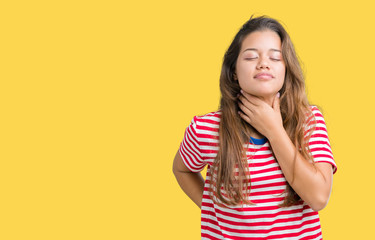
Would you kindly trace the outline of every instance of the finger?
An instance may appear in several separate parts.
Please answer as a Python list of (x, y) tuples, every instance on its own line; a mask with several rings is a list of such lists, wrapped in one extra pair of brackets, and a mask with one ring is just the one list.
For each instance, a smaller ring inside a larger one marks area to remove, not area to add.
[(241, 94), (250, 102), (257, 106), (261, 104), (262, 102), (259, 98), (255, 96), (245, 92), (246, 91), (241, 90)]
[(246, 115), (240, 111), (238, 111), (238, 113), (242, 119), (244, 119), (247, 123), (251, 124), (251, 119)]
[(238, 99), (241, 101), (238, 103), (242, 103), (244, 105), (250, 110), (254, 109), (257, 106), (254, 104), (242, 95), (240, 95)]
[(245, 115), (247, 115), (251, 117), (253, 114), (251, 109), (247, 108), (244, 104), (240, 103), (239, 102), (239, 107)]

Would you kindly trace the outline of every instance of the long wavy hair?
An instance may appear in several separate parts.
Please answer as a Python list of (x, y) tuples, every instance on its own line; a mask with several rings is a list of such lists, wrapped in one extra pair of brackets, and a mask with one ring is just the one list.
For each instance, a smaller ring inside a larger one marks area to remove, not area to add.
[[(234, 79), (236, 62), (244, 39), (252, 32), (270, 30), (278, 34), (281, 40), (282, 54), (285, 64), (286, 70), (284, 83), (280, 91), (280, 108), (283, 121), (283, 125), (292, 142), (295, 144), (296, 148), (305, 159), (311, 159), (310, 151), (308, 147), (308, 142), (315, 125), (315, 121), (305, 92), (304, 76), (297, 56), (294, 47), (288, 34), (281, 24), (274, 19), (263, 16), (254, 18), (252, 16), (241, 28), (230, 45), (224, 56), (220, 79), (220, 84), (221, 98), (220, 103), (221, 119), (219, 127), (219, 148), (218, 153), (209, 171), (211, 178), (210, 190), (213, 201), (218, 204), (234, 205), (243, 204), (252, 204), (248, 197), (250, 193), (251, 186), (249, 169), (246, 154), (247, 144), (249, 143), (250, 133), (255, 130), (252, 126), (243, 120), (239, 115), (238, 98), (237, 96), (241, 89), (238, 82)], [(289, 206), (294, 204), (301, 199), (287, 183), (284, 202), (279, 206)], [(313, 120), (312, 128), (306, 129), (306, 121), (308, 118)]]

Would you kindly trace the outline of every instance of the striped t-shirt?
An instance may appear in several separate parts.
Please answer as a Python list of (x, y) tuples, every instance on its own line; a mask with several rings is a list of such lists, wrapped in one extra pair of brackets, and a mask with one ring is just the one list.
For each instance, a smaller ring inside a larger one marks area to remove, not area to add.
[[(228, 206), (219, 206), (210, 199), (209, 186), (210, 178), (209, 169), (218, 152), (218, 132), (221, 112), (217, 111), (201, 116), (194, 117), (191, 123), (186, 129), (183, 141), (180, 146), (179, 152), (185, 164), (191, 171), (196, 172), (202, 171), (207, 164), (208, 166), (203, 195), (201, 211), (201, 233), (202, 239), (322, 239), (321, 227), (318, 212), (314, 211), (301, 200), (298, 204), (288, 207), (279, 207), (284, 199), (284, 191), (286, 187), (286, 180), (278, 163), (271, 152), (270, 145), (267, 139), (261, 140), (253, 140), (246, 146), (251, 180), (250, 200), (254, 205)], [(316, 106), (310, 107), (316, 119), (316, 126), (309, 142), (311, 153), (315, 162), (326, 162), (331, 164), (335, 173), (337, 168), (333, 158), (325, 124), (322, 114)]]

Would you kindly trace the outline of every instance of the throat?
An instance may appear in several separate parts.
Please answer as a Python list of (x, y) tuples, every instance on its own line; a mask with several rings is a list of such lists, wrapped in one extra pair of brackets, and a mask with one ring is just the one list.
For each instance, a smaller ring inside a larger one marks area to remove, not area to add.
[(262, 139), (266, 137), (264, 136), (256, 130), (254, 128), (252, 132), (251, 130), (250, 137), (256, 139)]

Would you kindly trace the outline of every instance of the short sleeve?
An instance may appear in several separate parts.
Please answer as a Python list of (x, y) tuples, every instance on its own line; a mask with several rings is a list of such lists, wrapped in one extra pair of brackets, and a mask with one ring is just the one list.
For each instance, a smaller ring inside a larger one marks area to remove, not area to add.
[(189, 126), (186, 128), (183, 140), (180, 145), (179, 152), (182, 159), (185, 165), (193, 172), (199, 172), (203, 170), (206, 164), (206, 163), (203, 159), (201, 153), (201, 148), (200, 143), (197, 132), (197, 117), (194, 117), (191, 122)]
[(334, 160), (328, 136), (326, 125), (322, 114), (316, 106), (312, 106), (311, 109), (313, 114), (315, 118), (315, 128), (311, 135), (309, 142), (309, 146), (314, 162), (326, 162), (331, 164), (333, 169), (334, 174), (337, 170), (337, 166)]

